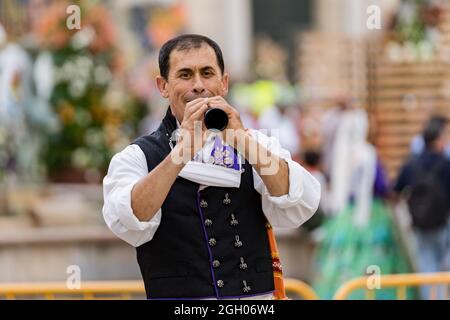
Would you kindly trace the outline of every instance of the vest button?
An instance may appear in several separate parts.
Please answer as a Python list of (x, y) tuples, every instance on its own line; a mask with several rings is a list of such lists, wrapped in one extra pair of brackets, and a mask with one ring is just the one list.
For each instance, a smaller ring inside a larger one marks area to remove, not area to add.
[(239, 248), (243, 246), (242, 240), (241, 242), (238, 235), (236, 235), (235, 238), (236, 242), (235, 240), (234, 246), (237, 248)]
[(214, 268), (218, 268), (220, 265), (220, 261), (218, 260), (214, 260), (212, 264)]
[(243, 287), (242, 289), (244, 293), (247, 293), (251, 291), (251, 287), (248, 285), (247, 284), (247, 283), (244, 279), (243, 283)]
[(248, 266), (247, 265), (245, 262), (243, 257), (240, 257), (240, 264), (239, 266), (241, 270), (243, 270), (247, 269)]
[(229, 198), (229, 194), (227, 193), (226, 192), (225, 197), (223, 200), (223, 204), (227, 205), (231, 204), (231, 199)]
[(206, 219), (204, 223), (205, 226), (207, 227), (211, 227), (213, 223), (212, 220), (208, 219)]
[(203, 198), (200, 202), (200, 206), (201, 208), (205, 208), (208, 207), (208, 204)]
[(208, 242), (210, 246), (215, 246), (217, 242), (215, 238), (210, 238)]
[(234, 214), (231, 214), (231, 219), (230, 224), (231, 226), (236, 227), (238, 224), (238, 220), (236, 220)]
[(217, 281), (217, 285), (219, 288), (223, 288), (224, 287), (224, 283), (223, 280), (219, 280)]

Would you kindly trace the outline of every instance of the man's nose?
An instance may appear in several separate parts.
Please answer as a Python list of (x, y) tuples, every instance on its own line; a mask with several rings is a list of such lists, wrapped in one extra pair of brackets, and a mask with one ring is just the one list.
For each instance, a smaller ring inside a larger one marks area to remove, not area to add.
[(202, 79), (200, 75), (196, 75), (194, 78), (194, 82), (193, 91), (198, 94), (200, 94), (204, 92), (205, 91), (205, 87)]

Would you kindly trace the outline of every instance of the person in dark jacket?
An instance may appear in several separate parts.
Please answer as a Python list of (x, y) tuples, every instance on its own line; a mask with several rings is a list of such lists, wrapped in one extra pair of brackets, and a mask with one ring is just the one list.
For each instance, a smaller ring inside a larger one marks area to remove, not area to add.
[[(397, 194), (404, 193), (407, 199), (412, 220), (412, 224), (417, 241), (417, 265), (420, 272), (436, 272), (450, 270), (450, 249), (449, 242), (450, 230), (448, 220), (450, 209), (450, 162), (443, 153), (447, 143), (446, 118), (437, 116), (430, 119), (422, 133), (425, 146), (424, 152), (408, 160), (401, 170), (393, 189)], [(426, 285), (422, 290), (423, 298), (429, 298), (430, 288)], [(443, 297), (442, 287), (438, 297)]]

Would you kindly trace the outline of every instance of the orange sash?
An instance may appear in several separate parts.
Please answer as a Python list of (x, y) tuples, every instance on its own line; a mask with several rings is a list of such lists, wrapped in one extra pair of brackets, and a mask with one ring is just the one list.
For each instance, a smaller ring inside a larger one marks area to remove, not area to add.
[(266, 226), (270, 247), (272, 259), (272, 263), (274, 275), (274, 287), (275, 289), (273, 294), (275, 300), (288, 300), (286, 293), (284, 284), (284, 280), (282, 271), (282, 267), (274, 233), (272, 227), (267, 221)]

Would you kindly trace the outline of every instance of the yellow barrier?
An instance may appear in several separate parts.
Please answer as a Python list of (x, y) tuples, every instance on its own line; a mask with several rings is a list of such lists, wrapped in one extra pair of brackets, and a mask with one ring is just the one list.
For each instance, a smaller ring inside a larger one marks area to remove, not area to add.
[(293, 292), (304, 299), (305, 300), (318, 300), (319, 298), (315, 291), (308, 285), (302, 281), (295, 279), (289, 278), (284, 279), (285, 285), (285, 289), (289, 297), (289, 292)]
[[(87, 281), (81, 283), (81, 288), (77, 289), (70, 289), (65, 282), (23, 283), (0, 283), (0, 298), (13, 299), (24, 297), (41, 297), (45, 299), (129, 299), (135, 297), (145, 298), (145, 290), (142, 281)], [(406, 299), (406, 290), (408, 286), (433, 285), (432, 296), (431, 298), (436, 297), (436, 285), (450, 285), (450, 272), (441, 272), (443, 273), (421, 274), (407, 274), (381, 275), (379, 279), (380, 288), (397, 288), (397, 299)], [(367, 283), (369, 279), (373, 279), (373, 276), (366, 276), (351, 280), (343, 284), (335, 294), (334, 299), (339, 300), (347, 299), (352, 292), (359, 289), (366, 289), (366, 299), (375, 299), (376, 289), (368, 289)], [(319, 298), (315, 291), (308, 285), (302, 281), (290, 278), (285, 278), (285, 287), (288, 294), (293, 293), (306, 300), (318, 300)]]
[[(380, 288), (397, 288), (397, 299), (402, 300), (406, 299), (406, 288), (412, 286), (433, 285), (430, 298), (435, 299), (437, 296), (437, 285), (450, 285), (450, 272), (441, 272), (439, 273), (427, 273), (405, 274), (380, 275), (379, 282)], [(346, 300), (352, 292), (359, 289), (365, 289), (366, 293), (366, 298), (371, 300), (375, 299), (376, 289), (369, 289), (367, 285), (368, 279), (373, 280), (374, 275), (353, 279), (343, 284), (336, 292), (334, 299), (339, 300)], [(448, 289), (447, 292), (447, 297), (448, 299)]]
[[(0, 283), (0, 298), (13, 299), (24, 297), (41, 297), (45, 299), (114, 299), (131, 299), (135, 296), (139, 296), (145, 298), (145, 289), (142, 281), (87, 281), (82, 283), (79, 289), (73, 288), (69, 288), (65, 282), (26, 283)], [(285, 286), (287, 293), (292, 292), (306, 300), (318, 299), (318, 297), (312, 288), (302, 281), (289, 278), (285, 280)]]
[[(0, 297), (6, 297), (6, 299), (14, 299), (26, 296), (42, 297), (45, 299), (60, 299), (65, 297), (64, 296), (77, 299), (97, 299), (99, 295), (104, 295), (99, 299), (131, 299), (134, 295), (145, 296), (145, 290), (142, 281), (90, 281), (86, 282), (81, 282), (81, 289), (73, 288), (69, 288), (65, 282), (28, 283), (0, 283)], [(114, 296), (112, 297), (103, 297), (105, 296)]]

